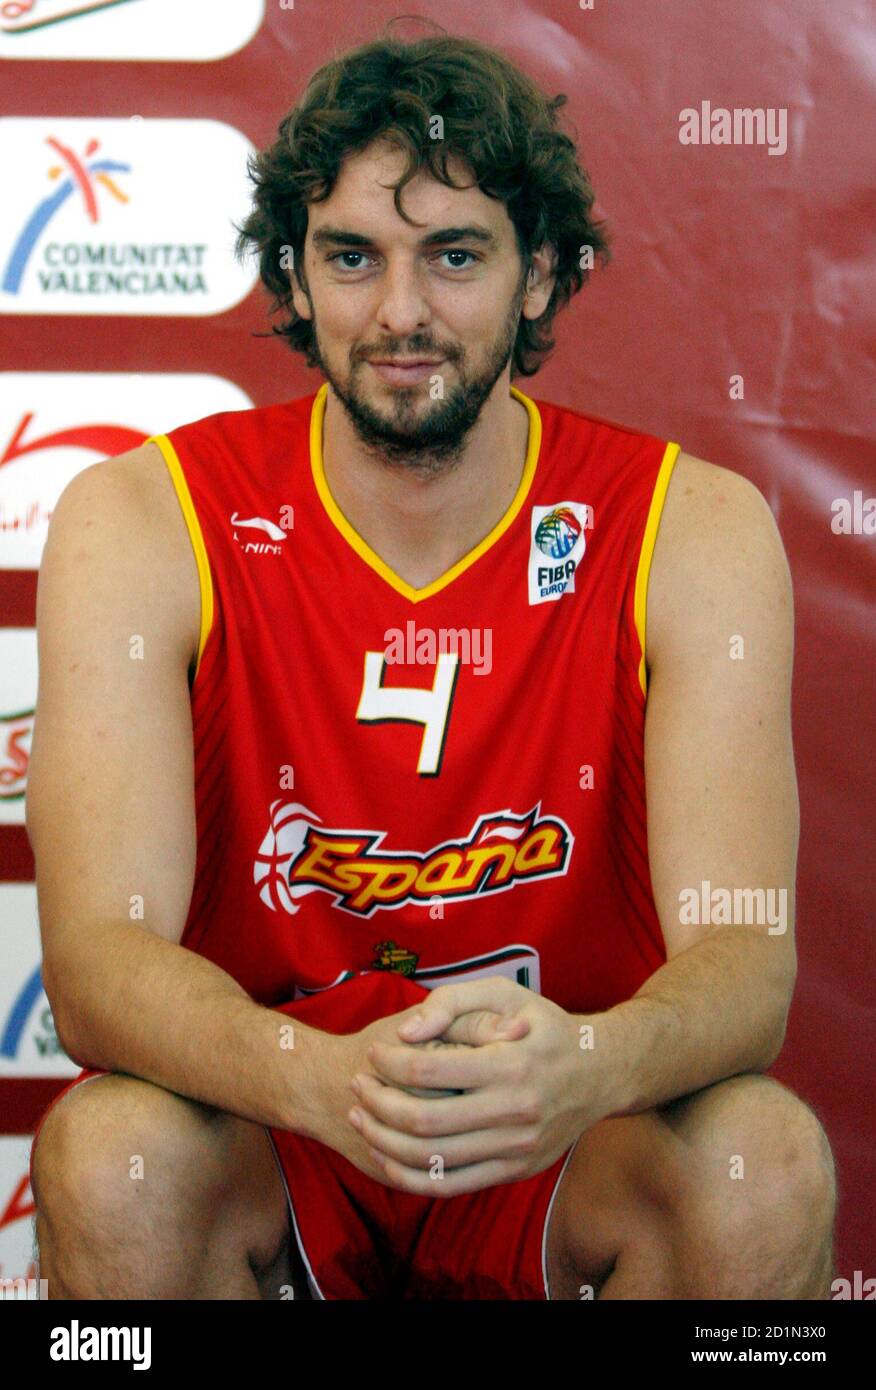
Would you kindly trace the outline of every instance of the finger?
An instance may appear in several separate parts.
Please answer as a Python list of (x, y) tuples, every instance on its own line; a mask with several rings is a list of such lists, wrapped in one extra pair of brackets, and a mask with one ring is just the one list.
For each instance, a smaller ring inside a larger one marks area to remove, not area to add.
[(530, 1024), (524, 1015), (518, 1013), (511, 1016), (505, 1016), (490, 1010), (476, 1010), (459, 1016), (445, 1031), (441, 1036), (444, 1042), (464, 1043), (470, 1046), (479, 1046), (499, 1040), (517, 1040), (527, 1035), (530, 1030)]
[(487, 1009), (503, 1014), (516, 1012), (521, 1002), (518, 991), (522, 989), (500, 975), (477, 980), (438, 986), (431, 990), (428, 997), (420, 1002), (412, 1015), (398, 1026), (399, 1036), (407, 1041), (420, 1040), (442, 1034), (460, 1014), (480, 1009)]
[(361, 1106), (351, 1107), (348, 1118), (369, 1145), (377, 1152), (414, 1169), (455, 1169), (472, 1163), (500, 1159), (522, 1158), (528, 1150), (524, 1146), (531, 1144), (533, 1130), (524, 1128), (466, 1132), (457, 1136), (421, 1137), (401, 1133), (379, 1121)]
[(496, 1042), (478, 1047), (457, 1046), (453, 1044), (422, 1048), (414, 1044), (396, 1044), (374, 1041), (368, 1046), (367, 1055), (375, 1073), (383, 1080), (397, 1086), (443, 1090), (465, 1090), (482, 1087), (501, 1080), (508, 1064), (500, 1054), (500, 1044)]
[(446, 1198), (506, 1183), (515, 1182), (529, 1176), (528, 1164), (520, 1160), (490, 1160), (450, 1170), (431, 1169), (427, 1171), (411, 1168), (383, 1155), (369, 1146), (369, 1151), (382, 1171), (385, 1185), (398, 1190), (432, 1198)]
[(481, 1088), (462, 1095), (415, 1097), (391, 1082), (386, 1082), (366, 1073), (358, 1073), (355, 1079), (358, 1085), (350, 1090), (350, 1105), (357, 1104), (395, 1130), (412, 1135), (437, 1137), (499, 1127), (508, 1127), (525, 1124), (531, 1117), (517, 1101), (518, 1092), (513, 1089)]

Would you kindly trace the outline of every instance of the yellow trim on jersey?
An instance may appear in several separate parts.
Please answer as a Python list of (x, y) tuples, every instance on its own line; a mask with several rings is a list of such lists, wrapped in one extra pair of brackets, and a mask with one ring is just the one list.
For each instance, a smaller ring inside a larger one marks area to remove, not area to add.
[(393, 588), (414, 603), (427, 598), (443, 589), (480, 558), (509, 528), (523, 506), (533, 481), (540, 452), (542, 433), (541, 417), (536, 403), (512, 385), (509, 392), (524, 405), (529, 415), (529, 431), (526, 457), (522, 476), (516, 493), (507, 511), (485, 538), (446, 572), (431, 583), (421, 588), (411, 586), (392, 570), (354, 529), (343, 514), (331, 494), (325, 474), (323, 454), (323, 424), (328, 387), (326, 382), (317, 392), (312, 408), (310, 432), (311, 468), (316, 489), (329, 518), (359, 556)]
[(642, 652), (638, 673), (642, 693), (647, 695), (647, 676), (645, 656), (647, 603), (648, 583), (655, 544), (666, 495), (674, 466), (680, 452), (680, 444), (670, 441), (666, 446), (654, 487), (641, 548), (635, 584), (634, 599), (634, 620)]
[(143, 443), (154, 442), (159, 447), (170, 475), (185, 521), (194, 553), (198, 573), (201, 605), (199, 641), (196, 666), (193, 682), (197, 677), (204, 648), (212, 626), (214, 613), (212, 578), (205, 545), (199, 522), (182, 466), (172, 443), (166, 434), (149, 436)]

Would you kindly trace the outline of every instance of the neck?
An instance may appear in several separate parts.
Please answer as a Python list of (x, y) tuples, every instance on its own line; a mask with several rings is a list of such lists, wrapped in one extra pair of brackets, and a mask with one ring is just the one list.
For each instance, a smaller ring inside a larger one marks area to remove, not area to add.
[(399, 577), (416, 589), (427, 586), (458, 562), (492, 530), (511, 505), (523, 474), (529, 435), (529, 417), (524, 404), (510, 395), (507, 382), (498, 382), (467, 437), (458, 459), (451, 467), (429, 474), (397, 464), (389, 465), (362, 444), (344, 408), (329, 386), (323, 423), (323, 457), (326, 481), (334, 500), (354, 530)]

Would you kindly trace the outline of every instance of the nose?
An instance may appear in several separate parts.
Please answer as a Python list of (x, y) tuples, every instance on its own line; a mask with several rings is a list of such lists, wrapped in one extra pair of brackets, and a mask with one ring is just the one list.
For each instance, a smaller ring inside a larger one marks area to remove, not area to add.
[(388, 334), (397, 337), (407, 336), (431, 321), (431, 311), (425, 296), (420, 271), (416, 264), (406, 257), (400, 257), (390, 261), (380, 283), (380, 300), (377, 311), (377, 321)]

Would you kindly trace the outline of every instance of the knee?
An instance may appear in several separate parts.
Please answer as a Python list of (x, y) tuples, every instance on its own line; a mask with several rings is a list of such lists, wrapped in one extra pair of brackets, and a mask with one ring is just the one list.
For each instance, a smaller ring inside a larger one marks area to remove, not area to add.
[(726, 1080), (699, 1094), (703, 1099), (693, 1132), (701, 1161), (697, 1166), (703, 1196), (714, 1203), (716, 1174), (726, 1177), (730, 1202), (723, 1208), (740, 1216), (745, 1213), (756, 1226), (760, 1222), (803, 1224), (810, 1232), (816, 1227), (832, 1230), (836, 1204), (836, 1174), (828, 1136), (813, 1109), (778, 1081), (761, 1074), (746, 1074)]
[[(59, 1222), (71, 1228), (94, 1227), (96, 1217), (124, 1226), (136, 1211), (142, 1215), (171, 1200), (186, 1181), (185, 1131), (200, 1126), (206, 1139), (214, 1112), (193, 1105), (149, 1082), (112, 1073), (76, 1087), (47, 1115), (35, 1145), (32, 1164), (34, 1197), (39, 1217), (53, 1227)], [(201, 1152), (205, 1160), (201, 1180), (209, 1176), (208, 1146), (205, 1142)]]

